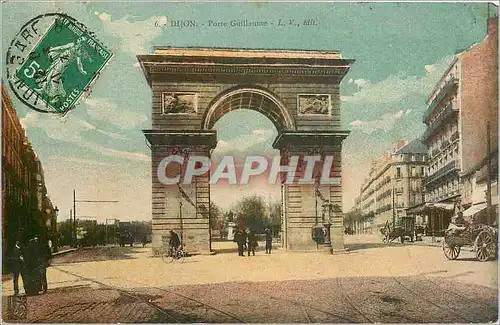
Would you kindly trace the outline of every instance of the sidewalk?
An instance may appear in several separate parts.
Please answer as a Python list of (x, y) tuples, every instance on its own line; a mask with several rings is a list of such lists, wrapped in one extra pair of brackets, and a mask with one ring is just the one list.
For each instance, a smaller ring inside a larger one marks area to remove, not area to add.
[(444, 239), (444, 237), (437, 237), (437, 236), (433, 238), (432, 236), (422, 236), (422, 241), (414, 241), (414, 244), (418, 245), (433, 246), (438, 247), (442, 247), (442, 243)]
[[(69, 248), (53, 253), (52, 252), (52, 257), (58, 256), (61, 255), (72, 252), (77, 250), (77, 248)], [(10, 273), (4, 273), (6, 274), (2, 274), (2, 282), (8, 281), (12, 280), (12, 274)]]

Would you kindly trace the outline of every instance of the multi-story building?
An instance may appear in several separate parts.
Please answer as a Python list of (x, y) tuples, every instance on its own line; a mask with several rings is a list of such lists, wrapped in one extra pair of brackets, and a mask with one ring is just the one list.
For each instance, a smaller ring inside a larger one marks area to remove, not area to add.
[[(498, 38), (498, 17), (488, 18), (488, 31), (484, 40), (460, 54), (460, 58), (463, 78), (462, 83), (462, 95), (461, 126), (463, 154), (461, 158), (462, 164), (461, 182), (462, 186), (461, 202), (465, 210), (463, 215), (472, 216), (477, 213), (477, 221), (492, 224), (496, 221), (498, 214), (498, 192), (497, 188), (498, 162)], [(491, 186), (489, 195), (491, 207), (488, 217), (487, 209), (488, 203), (488, 181)]]
[(394, 225), (404, 225), (406, 214), (405, 208), (423, 202), (422, 180), (425, 174), (425, 167), (427, 163), (427, 149), (423, 143), (419, 140), (414, 140), (410, 142), (404, 141), (399, 141), (394, 144), (390, 150), (379, 157), (374, 161), (368, 178), (362, 187), (359, 202), (359, 209), (365, 220), (373, 219), (372, 227), (377, 228), (381, 228), (388, 222)]
[(39, 173), (39, 161), (25, 134), (4, 83), (2, 83), (2, 231), (2, 253), (3, 258), (14, 245), (16, 240), (25, 241), (29, 236), (45, 234), (45, 219), (41, 219), (41, 213), (39, 192), (41, 187), (45, 187), (43, 180), (39, 181), (36, 177)]
[[(498, 131), (498, 66), (497, 19), (489, 19), (488, 35), (485, 40), (458, 54), (443, 75), (429, 96), (423, 122), (428, 126), (421, 139), (428, 147), (429, 162), (427, 171), (425, 200), (437, 209), (429, 209), (431, 230), (436, 233), (442, 232), (449, 224), (452, 216), (462, 205), (466, 208), (472, 205), (472, 188), (479, 170), (484, 167), (488, 157), (496, 155)], [(491, 142), (490, 155), (488, 155), (487, 138), (488, 122), (491, 126), (490, 136)]]

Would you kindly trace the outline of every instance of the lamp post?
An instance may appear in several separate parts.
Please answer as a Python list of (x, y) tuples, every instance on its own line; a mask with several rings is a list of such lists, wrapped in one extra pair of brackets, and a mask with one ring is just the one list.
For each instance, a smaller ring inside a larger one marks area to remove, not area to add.
[(58, 250), (58, 234), (57, 223), (57, 219), (59, 211), (59, 210), (56, 205), (54, 209), (53, 213), (54, 211), (53, 217), (54, 215), (53, 226), (53, 232), (54, 230), (53, 237), (53, 252), (57, 252)]

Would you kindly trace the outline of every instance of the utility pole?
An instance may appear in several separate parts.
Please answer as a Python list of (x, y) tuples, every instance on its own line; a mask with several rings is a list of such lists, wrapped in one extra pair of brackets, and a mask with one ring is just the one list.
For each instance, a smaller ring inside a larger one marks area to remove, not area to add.
[(179, 201), (179, 215), (180, 221), (181, 237), (181, 245), (183, 242), (183, 226), (182, 209), (182, 204), (183, 206), (182, 198), (180, 198)]
[(74, 188), (73, 193), (73, 210), (74, 230), (74, 242), (76, 245), (77, 239), (77, 228), (76, 209), (76, 204), (77, 202), (82, 203), (116, 203), (120, 201), (114, 200), (76, 200), (76, 191)]
[(492, 219), (491, 206), (491, 174), (492, 170), (491, 161), (491, 156), (490, 152), (491, 148), (490, 131), (490, 123), (488, 120), (487, 125), (487, 211), (487, 223), (489, 224), (493, 223), (491, 219)]
[(76, 191), (74, 188), (73, 195), (73, 222), (74, 228), (73, 226), (74, 231), (74, 235), (73, 233), (74, 239), (74, 247), (76, 247), (77, 241), (77, 231), (76, 214)]
[(74, 225), (72, 217), (72, 209), (70, 209), (69, 212), (70, 229), (71, 233), (71, 247), (75, 247), (74, 232)]
[(392, 193), (392, 197), (393, 205), (392, 203), (393, 209), (392, 208), (393, 212), (393, 218), (392, 222), (393, 226), (393, 230), (395, 227), (395, 221), (396, 217), (395, 210), (395, 189), (393, 184)]

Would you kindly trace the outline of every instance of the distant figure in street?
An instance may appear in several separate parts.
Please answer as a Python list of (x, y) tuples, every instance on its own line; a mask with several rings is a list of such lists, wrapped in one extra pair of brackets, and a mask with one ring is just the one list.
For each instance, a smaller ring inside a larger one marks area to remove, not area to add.
[(48, 244), (43, 243), (39, 241), (38, 236), (37, 238), (36, 236), (35, 241), (37, 243), (38, 253), (38, 265), (41, 282), (41, 288), (44, 294), (45, 293), (47, 292), (47, 281), (46, 270), (47, 268), (50, 264), (51, 254), (51, 250)]
[(10, 264), (10, 270), (12, 274), (13, 280), (14, 291), (14, 295), (18, 295), (19, 293), (19, 283), (18, 285), (19, 276), (24, 266), (24, 260), (21, 249), (19, 241), (16, 241), (15, 245), (11, 252), (9, 260)]
[(238, 229), (235, 234), (234, 237), (234, 241), (237, 243), (238, 247), (238, 255), (240, 256), (244, 256), (244, 247), (246, 240), (246, 236), (245, 232), (240, 229)]
[(169, 243), (170, 247), (173, 251), (175, 253), (180, 249), (181, 243), (180, 239), (178, 235), (174, 230), (170, 230), (170, 238)]
[(266, 241), (265, 248), (265, 253), (267, 254), (271, 254), (272, 246), (272, 233), (270, 229), (268, 228), (266, 228), (265, 231), (265, 236)]
[(23, 252), (24, 262), (25, 260), (23, 272), (24, 274), (23, 279), (23, 283), (26, 294), (31, 295), (37, 294), (43, 290), (42, 285), (41, 269), (40, 265), (41, 263), (41, 259), (40, 255), (41, 251), (39, 245), (38, 237), (34, 235), (28, 242)]
[(147, 236), (148, 235), (144, 234), (141, 241), (142, 243), (142, 245), (144, 248), (147, 243)]
[(251, 229), (250, 229), (247, 235), (248, 247), (248, 256), (250, 256), (250, 252), (254, 253), (253, 254), (254, 257), (255, 255), (255, 248), (257, 245), (256, 239), (255, 235)]

